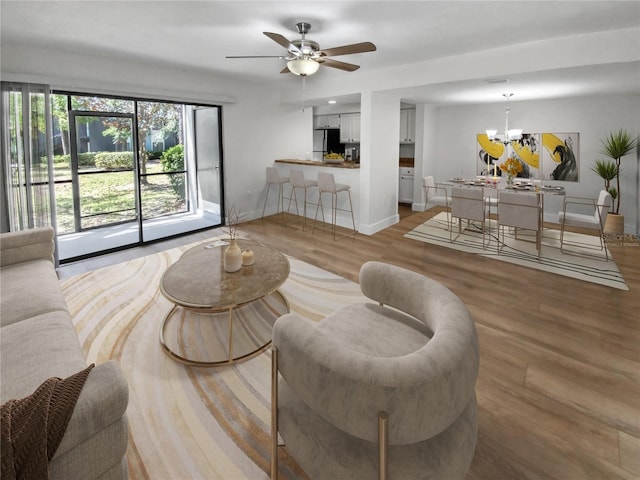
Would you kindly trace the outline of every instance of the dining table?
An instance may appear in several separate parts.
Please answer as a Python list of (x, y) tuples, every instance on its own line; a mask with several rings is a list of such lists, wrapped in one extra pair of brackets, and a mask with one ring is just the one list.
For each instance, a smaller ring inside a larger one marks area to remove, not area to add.
[[(474, 178), (467, 178), (457, 177), (441, 182), (436, 183), (437, 186), (452, 187), (483, 188), (485, 201), (489, 208), (490, 214), (493, 208), (497, 214), (498, 198), (499, 200), (498, 192), (502, 190), (514, 192), (531, 193), (536, 193), (539, 198), (540, 209), (544, 213), (544, 199), (546, 195), (563, 196), (566, 194), (565, 187), (556, 185), (544, 185), (543, 180), (519, 178), (514, 178), (510, 185), (505, 177), (477, 176)], [(544, 225), (541, 230), (544, 232)]]

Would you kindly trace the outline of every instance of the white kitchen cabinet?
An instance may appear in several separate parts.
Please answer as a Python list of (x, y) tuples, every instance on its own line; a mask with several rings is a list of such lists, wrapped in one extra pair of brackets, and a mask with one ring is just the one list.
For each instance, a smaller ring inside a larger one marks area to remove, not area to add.
[(400, 203), (406, 203), (410, 204), (413, 203), (414, 177), (414, 168), (406, 167), (400, 167), (399, 172), (399, 178), (398, 201)]
[(400, 114), (400, 143), (408, 143), (412, 144), (415, 143), (415, 135), (416, 113), (416, 109), (401, 109)]
[(360, 124), (361, 114), (359, 113), (340, 114), (340, 143), (360, 143)]
[(319, 129), (336, 128), (340, 128), (340, 114), (327, 114), (325, 115), (318, 115), (314, 116), (314, 128)]

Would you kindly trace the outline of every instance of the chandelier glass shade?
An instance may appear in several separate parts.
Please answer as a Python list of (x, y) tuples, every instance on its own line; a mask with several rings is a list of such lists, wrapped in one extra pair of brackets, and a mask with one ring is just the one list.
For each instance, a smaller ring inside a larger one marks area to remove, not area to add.
[(286, 64), (290, 72), (296, 75), (304, 76), (311, 75), (317, 72), (319, 68), (319, 63), (311, 59), (305, 58), (291, 60)]
[(510, 98), (514, 94), (510, 93), (502, 95), (507, 99), (507, 106), (505, 110), (505, 123), (504, 136), (501, 137), (497, 135), (497, 130), (493, 129), (487, 129), (486, 132), (488, 138), (492, 141), (497, 141), (506, 144), (518, 140), (522, 139), (522, 129), (509, 129), (509, 110), (508, 102)]

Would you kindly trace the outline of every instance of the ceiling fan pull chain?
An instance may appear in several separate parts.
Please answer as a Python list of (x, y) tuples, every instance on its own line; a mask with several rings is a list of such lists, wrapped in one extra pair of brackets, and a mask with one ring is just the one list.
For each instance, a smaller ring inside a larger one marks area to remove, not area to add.
[(305, 107), (305, 93), (306, 79), (306, 75), (302, 76), (302, 110), (304, 113)]

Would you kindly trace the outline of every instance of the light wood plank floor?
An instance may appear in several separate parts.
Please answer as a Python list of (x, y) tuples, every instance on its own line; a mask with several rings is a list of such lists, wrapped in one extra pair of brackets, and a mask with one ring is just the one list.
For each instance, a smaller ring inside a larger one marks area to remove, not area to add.
[[(464, 301), (476, 321), (480, 341), (481, 361), (477, 389), (479, 416), (478, 441), (474, 460), (467, 478), (471, 480), (522, 479), (593, 480), (640, 479), (640, 246), (614, 246), (611, 251), (630, 289), (626, 292), (405, 239), (403, 235), (439, 211), (416, 213), (401, 207), (401, 222), (372, 236), (359, 235), (334, 242), (330, 232), (312, 233), (294, 225), (281, 226), (277, 217), (247, 222), (241, 226), (240, 234), (276, 248), (287, 254), (357, 282), (360, 265), (369, 260), (378, 260), (402, 266), (425, 274), (443, 283)], [(160, 249), (211, 237), (213, 232), (202, 232), (195, 235), (60, 268), (61, 277), (81, 271)]]

